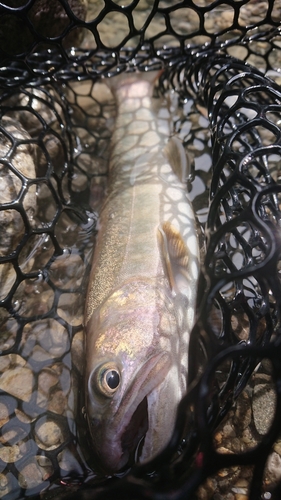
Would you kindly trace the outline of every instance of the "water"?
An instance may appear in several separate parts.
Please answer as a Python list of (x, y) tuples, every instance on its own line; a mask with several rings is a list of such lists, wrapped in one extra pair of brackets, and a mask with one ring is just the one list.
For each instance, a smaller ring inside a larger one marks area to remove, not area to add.
[[(46, 95), (40, 94), (46, 100), (39, 109), (48, 125), (44, 138), (52, 138), (45, 147), (54, 161), (52, 166), (47, 160), (48, 156), (39, 142), (36, 159), (30, 154), (29, 162), (42, 158), (40, 176), (33, 185), (32, 214), (28, 215), (28, 230), (17, 258), (13, 259), (13, 253), (22, 242), (22, 230), (6, 254), (6, 263), (2, 264), (2, 296), (5, 300), (0, 310), (1, 325), (0, 390), (0, 418), (2, 429), (0, 440), (0, 493), (3, 498), (19, 498), (23, 495), (29, 496), (46, 488), (55, 480), (71, 483), (78, 478), (82, 481), (94, 474), (88, 464), (90, 451), (86, 447), (87, 430), (84, 425), (83, 408), (83, 371), (85, 355), (83, 349), (83, 316), (86, 281), (93, 251), (96, 219), (104, 194), (110, 141), (115, 111), (113, 98), (105, 85), (86, 82), (57, 88), (48, 87)], [(176, 95), (170, 95), (174, 108), (173, 118), (175, 131), (186, 145), (187, 154), (194, 168), (191, 174), (190, 195), (203, 226), (206, 219), (208, 195), (205, 183), (210, 175), (211, 165), (206, 127), (207, 121), (199, 115), (193, 103), (189, 101), (178, 106)], [(29, 105), (23, 117), (28, 140), (37, 144), (40, 131), (33, 124), (33, 108)], [(27, 89), (30, 102), (37, 106), (39, 90)], [(9, 109), (7, 114), (17, 123), (21, 118), (20, 112)], [(26, 107), (26, 96), (12, 96)], [(57, 161), (57, 156), (69, 160), (66, 166)], [(24, 176), (34, 178), (34, 172), (24, 172)], [(54, 119), (52, 107), (58, 110), (58, 118)], [(166, 103), (158, 112), (165, 115)], [(12, 163), (17, 160), (17, 149), (12, 158)], [(14, 225), (8, 226), (13, 236)], [(15, 174), (9, 169), (10, 180)], [(28, 209), (25, 196), (22, 203)], [(64, 152), (64, 142), (68, 149)]]

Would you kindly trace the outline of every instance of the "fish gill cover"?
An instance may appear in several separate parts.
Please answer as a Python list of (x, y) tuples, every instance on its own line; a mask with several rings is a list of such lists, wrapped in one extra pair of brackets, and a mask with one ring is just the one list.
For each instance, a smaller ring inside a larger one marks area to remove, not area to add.
[[(280, 423), (281, 419), (280, 274), (280, 190), (281, 143), (280, 32), (281, 7), (279, 0), (250, 1), (218, 0), (162, 1), (7, 0), (0, 3), (0, 84), (1, 88), (0, 163), (0, 322), (1, 326), (0, 345), (0, 495), (4, 500), (39, 496), (43, 498), (97, 498), (144, 499), (276, 499), (281, 497), (281, 456)], [(168, 94), (174, 105), (174, 131), (181, 138), (194, 166), (188, 188), (206, 246), (202, 244), (202, 263), (198, 297), (198, 318), (192, 333), (189, 351), (189, 391), (179, 406), (176, 428), (168, 448), (151, 463), (134, 467), (124, 478), (106, 478), (96, 473), (89, 448), (83, 413), (83, 302), (94, 241), (96, 221), (105, 188), (110, 139), (114, 121), (114, 100), (101, 79), (125, 71), (157, 69), (164, 68), (157, 92)]]

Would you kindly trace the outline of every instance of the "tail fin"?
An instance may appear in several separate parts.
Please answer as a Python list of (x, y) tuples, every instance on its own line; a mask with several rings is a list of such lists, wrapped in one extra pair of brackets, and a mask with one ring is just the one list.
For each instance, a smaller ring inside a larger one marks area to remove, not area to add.
[[(163, 71), (164, 70), (156, 70), (158, 71), (152, 70), (154, 71), (140, 72), (134, 72), (130, 73), (124, 72), (118, 75), (105, 79), (104, 81), (113, 94), (115, 95), (117, 91), (122, 87), (130, 86), (136, 83), (137, 84), (141, 82), (147, 82), (146, 91), (146, 96), (152, 96), (155, 83), (159, 78)], [(139, 97), (143, 97), (140, 94)]]

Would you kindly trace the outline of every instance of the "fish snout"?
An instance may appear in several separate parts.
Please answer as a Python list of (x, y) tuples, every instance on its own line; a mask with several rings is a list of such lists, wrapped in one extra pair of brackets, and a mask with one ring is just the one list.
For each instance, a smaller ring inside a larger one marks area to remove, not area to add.
[[(158, 387), (161, 387), (171, 368), (171, 353), (161, 352), (153, 355), (137, 370), (135, 376), (120, 398), (117, 393), (111, 398), (101, 394), (101, 399), (93, 398), (94, 394), (90, 374), (88, 383), (87, 416), (93, 448), (99, 469), (109, 474), (123, 471), (141, 460), (143, 449), (149, 450), (147, 459), (154, 457), (159, 452), (159, 446), (155, 446), (153, 432), (150, 428), (154, 421), (150, 414), (154, 412), (155, 401), (150, 405), (151, 393), (155, 399), (159, 397), (166, 398), (167, 394), (158, 393)], [(114, 376), (112, 380), (110, 375), (110, 382), (117, 383)], [(160, 420), (166, 416), (159, 414)]]

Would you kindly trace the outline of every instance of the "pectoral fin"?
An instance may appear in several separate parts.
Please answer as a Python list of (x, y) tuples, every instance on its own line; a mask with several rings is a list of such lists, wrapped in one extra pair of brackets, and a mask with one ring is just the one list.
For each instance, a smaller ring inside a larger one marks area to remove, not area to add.
[(189, 280), (188, 275), (188, 264), (189, 262), (188, 249), (179, 231), (169, 222), (165, 222), (158, 228), (159, 242), (160, 249), (170, 285), (171, 289), (175, 294), (180, 293), (185, 294), (186, 289)]
[(190, 162), (188, 158), (185, 150), (181, 141), (176, 136), (172, 136), (166, 145), (164, 149), (164, 154), (167, 159), (173, 170), (173, 171), (182, 182), (186, 182), (188, 177), (190, 173)]

